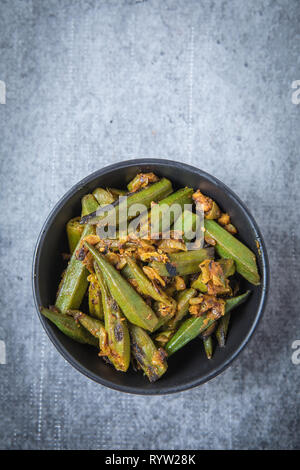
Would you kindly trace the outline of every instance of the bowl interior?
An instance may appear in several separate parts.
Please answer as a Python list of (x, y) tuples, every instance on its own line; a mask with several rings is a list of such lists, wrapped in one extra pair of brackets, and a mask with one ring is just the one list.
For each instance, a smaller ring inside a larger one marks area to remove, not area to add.
[[(256, 253), (262, 281), (260, 286), (256, 287), (244, 282), (243, 288), (253, 291), (247, 302), (232, 314), (229, 333), (225, 349), (216, 348), (212, 360), (206, 359), (201, 339), (194, 340), (169, 359), (167, 373), (153, 385), (140, 373), (134, 372), (131, 368), (126, 374), (116, 371), (99, 358), (94, 348), (76, 343), (64, 335), (50, 322), (39, 313), (40, 319), (50, 338), (57, 348), (70, 363), (87, 376), (107, 386), (120, 390), (133, 393), (150, 394), (170, 393), (190, 388), (206, 381), (218, 374), (232, 361), (245, 345), (252, 334), (260, 316), (265, 302), (267, 282), (267, 257), (263, 241), (254, 221), (238, 198), (222, 183), (200, 170), (181, 163), (161, 160), (133, 160), (108, 167), (89, 176), (70, 190), (58, 203), (48, 218), (42, 230), (35, 253), (33, 287), (36, 305), (53, 305), (62, 270), (66, 267), (60, 253), (67, 252), (65, 225), (70, 218), (80, 214), (82, 196), (94, 190), (97, 186), (110, 187), (124, 187), (139, 171), (152, 171), (161, 176), (167, 177), (173, 182), (174, 188), (186, 186), (197, 188), (213, 198), (220, 206), (230, 214), (233, 224), (237, 226), (239, 239)], [(257, 239), (260, 245), (260, 252), (258, 254)]]

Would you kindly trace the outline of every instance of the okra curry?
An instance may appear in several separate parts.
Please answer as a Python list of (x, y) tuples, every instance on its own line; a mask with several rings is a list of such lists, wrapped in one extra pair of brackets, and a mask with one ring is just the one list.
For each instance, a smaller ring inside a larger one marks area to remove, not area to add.
[[(231, 312), (247, 300), (251, 291), (243, 291), (243, 278), (257, 286), (260, 280), (254, 253), (236, 238), (237, 228), (232, 224), (229, 214), (222, 211), (216, 202), (196, 188), (183, 188), (173, 191), (172, 182), (165, 178), (160, 179), (153, 173), (140, 173), (128, 184), (127, 189), (98, 188), (83, 197), (81, 215), (70, 220), (66, 225), (69, 253), (64, 255), (68, 262), (59, 284), (55, 305), (48, 308), (41, 307), (41, 313), (66, 335), (78, 342), (94, 347), (99, 356), (118, 371), (125, 373), (131, 364), (135, 371), (141, 370), (152, 383), (166, 373), (168, 358), (196, 338), (209, 360), (213, 357), (214, 346), (224, 348), (230, 325)], [(134, 205), (140, 207), (138, 215), (134, 214)]]

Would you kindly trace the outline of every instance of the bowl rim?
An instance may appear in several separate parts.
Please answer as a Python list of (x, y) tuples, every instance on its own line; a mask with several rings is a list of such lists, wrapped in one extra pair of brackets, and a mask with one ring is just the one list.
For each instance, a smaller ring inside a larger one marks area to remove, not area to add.
[[(76, 369), (87, 377), (100, 384), (112, 389), (122, 392), (138, 395), (163, 395), (176, 393), (191, 389), (207, 382), (220, 374), (232, 364), (248, 343), (260, 321), (267, 302), (269, 286), (269, 262), (265, 242), (255, 220), (245, 205), (241, 200), (233, 191), (217, 178), (198, 168), (182, 162), (158, 158), (141, 158), (122, 161), (104, 167), (90, 174), (71, 187), (59, 200), (54, 206), (48, 215), (41, 229), (36, 243), (33, 257), (32, 272), (32, 286), (34, 301), (37, 313), (41, 323), (49, 338), (61, 355)], [(60, 342), (51, 329), (49, 324), (40, 312), (38, 279), (37, 273), (43, 241), (48, 230), (57, 214), (69, 198), (86, 185), (97, 178), (117, 169), (139, 165), (144, 166), (158, 164), (171, 166), (179, 169), (188, 170), (196, 173), (224, 191), (233, 199), (248, 221), (255, 233), (255, 239), (259, 242), (262, 267), (261, 278), (261, 295), (254, 322), (246, 337), (236, 350), (220, 365), (200, 378), (193, 379), (180, 385), (167, 386), (161, 389), (141, 389), (135, 386), (119, 385), (109, 381), (90, 371), (75, 359)]]

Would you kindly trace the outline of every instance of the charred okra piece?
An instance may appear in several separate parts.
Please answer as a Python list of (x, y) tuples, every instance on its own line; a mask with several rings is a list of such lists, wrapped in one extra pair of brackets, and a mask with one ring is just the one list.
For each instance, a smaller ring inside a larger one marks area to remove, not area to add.
[(158, 322), (158, 319), (153, 311), (139, 294), (135, 290), (109, 262), (105, 257), (105, 256), (98, 252), (93, 246), (86, 242), (86, 245), (93, 256), (99, 267), (108, 286), (110, 293), (117, 303), (128, 320), (135, 325), (140, 326), (150, 331), (154, 330)]
[[(172, 305), (172, 300), (157, 286), (152, 283), (143, 271), (131, 257), (125, 254), (125, 259), (126, 259), (128, 267), (131, 272), (131, 276), (136, 280), (138, 287), (142, 294), (149, 296), (154, 299), (167, 305), (170, 306)], [(122, 272), (123, 275), (123, 269)]]
[(111, 360), (115, 368), (126, 373), (130, 363), (130, 340), (127, 322), (120, 309), (116, 301), (111, 297), (101, 271), (96, 262), (94, 262), (95, 271), (100, 287), (101, 291), (104, 314), (105, 328), (108, 335), (108, 346), (111, 352)]
[(235, 262), (237, 271), (252, 284), (259, 285), (260, 281), (260, 277), (258, 272), (255, 255), (252, 251), (226, 230), (213, 220), (208, 220), (206, 219), (204, 223), (206, 232), (208, 235), (216, 241), (216, 249), (219, 255), (224, 258), (232, 258)]
[[(82, 262), (76, 257), (76, 253), (80, 248), (81, 241), (84, 237), (95, 233), (95, 226), (85, 226), (80, 239), (71, 257), (61, 283), (55, 305), (64, 314), (67, 310), (78, 309), (80, 306), (88, 285), (87, 275), (88, 277), (88, 271)], [(92, 195), (86, 195), (82, 200), (82, 211), (85, 212), (93, 208), (94, 210), (98, 208), (98, 203)], [(91, 198), (86, 196), (92, 196)]]
[(157, 349), (154, 343), (144, 329), (134, 325), (130, 325), (130, 332), (132, 348), (132, 353), (138, 364), (142, 369), (147, 376), (150, 382), (154, 382), (160, 378), (167, 370), (166, 355), (162, 348)]
[(81, 237), (83, 231), (83, 227), (80, 223), (80, 217), (75, 217), (68, 221), (67, 226), (66, 224), (66, 229), (68, 240), (70, 254), (72, 254), (74, 251)]
[(99, 284), (97, 278), (94, 274), (90, 274), (88, 277), (89, 285), (88, 295), (89, 307), (89, 312), (91, 316), (99, 319), (103, 319), (103, 309), (102, 305), (101, 292)]
[(200, 269), (199, 264), (206, 259), (212, 259), (214, 255), (214, 250), (211, 246), (210, 248), (204, 248), (197, 250), (192, 250), (190, 251), (171, 254), (169, 256), (169, 262), (165, 263), (153, 261), (149, 264), (153, 268), (158, 272), (160, 276), (173, 277), (180, 275), (194, 274), (195, 273), (200, 272), (201, 268)]
[[(124, 200), (121, 198), (115, 201), (110, 205), (96, 211), (82, 218), (80, 223), (87, 224), (100, 224), (102, 219), (107, 219), (112, 213), (116, 221), (119, 224), (129, 219), (128, 215), (128, 211), (134, 204), (140, 204), (144, 206), (145, 210), (149, 208), (152, 201), (156, 202), (165, 197), (172, 192), (172, 185), (170, 181), (163, 177), (159, 182), (133, 193), (129, 193)], [(134, 215), (130, 218), (134, 218)]]
[(45, 317), (55, 324), (60, 331), (73, 340), (83, 344), (89, 344), (96, 347), (99, 347), (99, 342), (87, 331), (84, 328), (77, 324), (75, 320), (71, 317), (61, 313), (48, 309), (41, 307), (40, 311)]
[(219, 321), (218, 326), (216, 332), (216, 337), (218, 341), (219, 347), (224, 347), (225, 345), (231, 314), (230, 311), (245, 302), (249, 295), (251, 291), (248, 291), (243, 294), (226, 300), (225, 314)]

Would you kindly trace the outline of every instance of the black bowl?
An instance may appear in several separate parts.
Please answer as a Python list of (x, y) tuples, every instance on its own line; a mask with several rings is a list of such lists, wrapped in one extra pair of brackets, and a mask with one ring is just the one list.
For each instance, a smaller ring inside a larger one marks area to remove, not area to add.
[[(177, 392), (197, 386), (211, 379), (223, 371), (233, 361), (246, 345), (253, 333), (261, 316), (266, 302), (269, 274), (267, 252), (260, 232), (253, 218), (239, 198), (228, 188), (214, 177), (196, 168), (179, 162), (157, 159), (137, 159), (118, 163), (104, 168), (90, 175), (77, 184), (62, 197), (48, 217), (38, 239), (33, 261), (33, 292), (38, 314), (42, 324), (52, 342), (67, 361), (81, 372), (98, 383), (120, 391), (138, 394), (164, 394)], [(240, 240), (256, 253), (261, 277), (261, 284), (257, 287), (245, 284), (245, 288), (250, 288), (252, 293), (248, 301), (233, 314), (226, 346), (223, 350), (217, 346), (212, 360), (207, 360), (204, 354), (203, 347), (199, 339), (194, 340), (170, 358), (167, 373), (156, 383), (150, 384), (145, 376), (130, 369), (126, 374), (116, 371), (99, 358), (92, 347), (76, 343), (64, 335), (49, 321), (41, 315), (39, 309), (40, 305), (48, 306), (54, 303), (57, 288), (63, 268), (61, 253), (67, 251), (65, 225), (68, 220), (80, 213), (82, 196), (93, 191), (97, 186), (112, 187), (122, 187), (140, 171), (152, 171), (171, 180), (175, 187), (190, 186), (201, 189), (204, 193), (210, 196), (225, 210), (230, 214), (233, 224), (237, 226)]]

